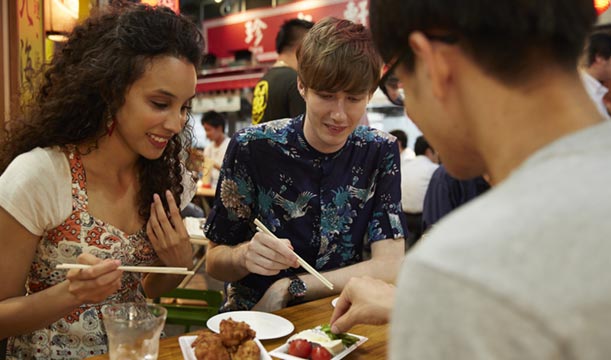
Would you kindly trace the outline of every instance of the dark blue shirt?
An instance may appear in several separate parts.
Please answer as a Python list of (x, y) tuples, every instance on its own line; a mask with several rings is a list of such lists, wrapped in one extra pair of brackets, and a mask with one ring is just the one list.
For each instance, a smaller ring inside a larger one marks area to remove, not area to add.
[(481, 177), (468, 180), (458, 180), (449, 175), (442, 164), (436, 169), (431, 178), (424, 200), (422, 218), (422, 227), (425, 231), (429, 228), (445, 215), (451, 211), (489, 189), (489, 184)]
[[(318, 270), (323, 271), (344, 267), (361, 261), (363, 248), (367, 242), (406, 237), (405, 222), (401, 208), (399, 154), (394, 137), (378, 130), (362, 126), (357, 127), (340, 150), (332, 154), (320, 153), (308, 144), (303, 134), (303, 115), (292, 119), (278, 120), (243, 129), (234, 135), (228, 147), (221, 172), (215, 202), (205, 228), (206, 237), (217, 244), (234, 245), (250, 240), (254, 233), (253, 220), (258, 217), (277, 237), (289, 239), (296, 252), (306, 261)], [(251, 274), (236, 282), (226, 284), (226, 301), (221, 310), (250, 309), (257, 303), (272, 283), (290, 273), (284, 272), (272, 277)]]

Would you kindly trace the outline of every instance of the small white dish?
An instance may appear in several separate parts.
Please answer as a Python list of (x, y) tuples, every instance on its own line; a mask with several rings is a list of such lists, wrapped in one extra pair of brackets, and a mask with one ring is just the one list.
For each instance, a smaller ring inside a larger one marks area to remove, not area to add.
[[(305, 360), (299, 357), (293, 356), (288, 354), (288, 348), (290, 344), (286, 343), (281, 346), (271, 351), (270, 351), (269, 355), (279, 359), (292, 360)], [(338, 360), (343, 358), (353, 351), (359, 346), (369, 339), (366, 337), (349, 333), (349, 335), (353, 336), (358, 338), (359, 340), (351, 346), (345, 349), (341, 352), (330, 359), (332, 360)]]
[[(197, 337), (198, 336), (179, 336), (179, 343), (183, 356), (184, 360), (196, 360), (194, 349), (190, 346)], [(259, 340), (255, 338), (254, 340), (257, 345), (261, 351), (260, 360), (272, 360), (272, 359)]]
[(218, 334), (220, 330), (220, 321), (231, 318), (235, 321), (242, 321), (247, 323), (256, 333), (257, 339), (264, 340), (279, 338), (287, 335), (293, 332), (294, 326), (290, 321), (280, 316), (270, 313), (254, 311), (232, 311), (218, 314), (207, 320), (207, 327)]

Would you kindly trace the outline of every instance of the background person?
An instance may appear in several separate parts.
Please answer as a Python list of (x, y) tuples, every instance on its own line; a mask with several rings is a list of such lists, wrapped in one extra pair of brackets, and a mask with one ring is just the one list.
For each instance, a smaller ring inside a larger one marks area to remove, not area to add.
[(217, 184), (224, 157), (230, 140), (229, 137), (225, 136), (225, 125), (226, 121), (223, 115), (215, 111), (209, 111), (203, 114), (201, 122), (206, 132), (206, 137), (212, 142), (204, 150), (204, 162), (211, 162), (210, 177), (210, 184), (213, 189), (216, 189)]
[(401, 166), (403, 166), (405, 162), (414, 159), (416, 156), (415, 151), (408, 147), (408, 135), (404, 131), (396, 129), (398, 130), (393, 130), (389, 132), (389, 133), (397, 138), (397, 143), (399, 146), (399, 150), (401, 158)]
[[(380, 323), (389, 319), (389, 299), (395, 294), (389, 345), (389, 359), (607, 359), (611, 351), (608, 335), (608, 315), (611, 310), (611, 266), (609, 262), (611, 223), (607, 221), (611, 208), (611, 123), (604, 120), (584, 90), (577, 69), (577, 60), (596, 17), (593, 2), (573, 0), (498, 1), (490, 8), (484, 0), (463, 1), (458, 8), (449, 0), (372, 0), (370, 10), (372, 31), (383, 59), (396, 65), (396, 73), (405, 89), (405, 108), (443, 159), (447, 172), (461, 180), (488, 173), (493, 188), (437, 223), (426, 238), (407, 254), (396, 289), (374, 280), (352, 280), (340, 298), (332, 319), (334, 331), (343, 331), (358, 322)], [(362, 297), (364, 285), (368, 295), (385, 291), (384, 296)], [(485, 8), (486, 17), (477, 12)]]
[[(26, 117), (13, 120), (8, 138), (0, 150), (0, 269), (4, 277), (0, 291), (0, 339), (8, 338), (7, 359), (80, 359), (107, 351), (106, 335), (102, 325), (101, 307), (105, 304), (123, 302), (145, 302), (145, 297), (157, 297), (179, 285), (182, 276), (159, 274), (123, 273), (116, 268), (120, 265), (162, 265), (180, 267), (192, 267), (192, 249), (177, 207), (187, 205), (195, 187), (180, 160), (190, 142), (184, 128), (189, 112), (189, 103), (195, 92), (197, 73), (204, 41), (195, 25), (167, 8), (142, 5), (125, 5), (120, 8), (110, 7), (77, 26), (45, 72), (40, 91)], [(78, 263), (93, 265), (87, 270), (55, 270), (59, 263)]]
[[(328, 18), (317, 23), (306, 36), (297, 54), (300, 92), (307, 104), (305, 115), (265, 123), (242, 130), (233, 136), (221, 171), (220, 190), (206, 225), (205, 234), (211, 240), (206, 269), (211, 276), (226, 282), (226, 300), (221, 310), (257, 309), (271, 311), (284, 307), (289, 303), (312, 300), (338, 293), (351, 276), (367, 274), (393, 282), (404, 252), (405, 227), (400, 201), (399, 151), (394, 138), (381, 131), (358, 125), (379, 79), (380, 62), (367, 29), (350, 21)], [(302, 274), (292, 249), (336, 286), (330, 291), (311, 275)], [(254, 233), (253, 219), (260, 219), (279, 240), (262, 233)], [(371, 259), (364, 260), (362, 254), (365, 241), (371, 245)]]
[(611, 34), (602, 32), (595, 32), (588, 38), (585, 54), (585, 66), (580, 73), (584, 87), (599, 111), (607, 120), (611, 120), (609, 113), (603, 99), (608, 92), (608, 88), (603, 83), (611, 81)]
[(413, 245), (421, 236), (423, 232), (422, 223), (422, 214), (425, 195), (430, 181), (433, 174), (439, 166), (439, 158), (437, 153), (422, 135), (417, 138), (414, 146), (415, 158), (404, 163), (401, 169), (401, 198), (402, 208), (406, 215), (409, 234), (407, 241), (409, 246)]
[(291, 19), (284, 22), (276, 35), (276, 49), (278, 57), (275, 63), (257, 84), (253, 91), (252, 114), (252, 123), (257, 124), (277, 119), (292, 118), (305, 112), (305, 103), (297, 89), (297, 64), (296, 51), (306, 33), (314, 25), (310, 21), (299, 19)]
[(424, 199), (422, 215), (422, 232), (426, 231), (442, 218), (460, 206), (479, 196), (491, 187), (482, 175), (472, 179), (460, 180), (455, 178), (448, 173), (443, 165), (440, 165), (433, 174), (430, 180)]

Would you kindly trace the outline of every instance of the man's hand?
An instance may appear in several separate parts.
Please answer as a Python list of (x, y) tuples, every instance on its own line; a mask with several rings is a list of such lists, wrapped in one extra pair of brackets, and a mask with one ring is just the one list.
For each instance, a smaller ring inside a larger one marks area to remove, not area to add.
[(380, 325), (385, 324), (389, 321), (390, 314), (394, 301), (396, 287), (383, 281), (367, 277), (353, 278), (347, 283), (338, 300), (330, 321), (332, 331), (335, 333), (341, 333), (346, 332), (355, 325), (360, 324)]
[(268, 288), (261, 300), (251, 309), (257, 311), (272, 312), (286, 307), (290, 299), (290, 295), (288, 292), (289, 281), (290, 282), (289, 278), (284, 278), (278, 280)]
[(247, 245), (243, 246), (242, 259), (243, 266), (251, 273), (269, 276), (275, 275), (289, 267), (298, 268), (299, 266), (296, 255), (293, 252), (293, 247), (288, 239), (278, 239), (258, 231)]

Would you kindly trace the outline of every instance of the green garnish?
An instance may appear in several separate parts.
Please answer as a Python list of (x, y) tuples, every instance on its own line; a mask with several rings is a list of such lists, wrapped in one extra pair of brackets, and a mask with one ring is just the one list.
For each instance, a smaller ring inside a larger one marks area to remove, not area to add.
[(339, 339), (341, 340), (343, 345), (347, 348), (358, 342), (359, 338), (356, 337), (348, 334), (347, 333), (335, 334), (332, 332), (329, 324), (325, 324), (320, 326), (320, 328), (331, 340), (335, 340)]

